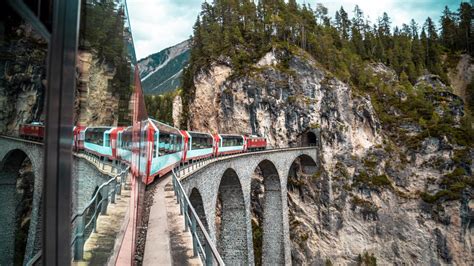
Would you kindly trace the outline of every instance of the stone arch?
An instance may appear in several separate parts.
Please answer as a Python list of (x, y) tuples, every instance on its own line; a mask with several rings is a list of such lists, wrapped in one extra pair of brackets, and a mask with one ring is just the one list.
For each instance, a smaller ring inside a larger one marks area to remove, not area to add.
[(224, 173), (220, 181), (216, 203), (216, 217), (215, 215), (217, 245), (218, 250), (226, 264), (231, 265), (247, 265), (249, 259), (247, 237), (247, 227), (245, 202), (242, 187), (239, 178), (234, 170), (229, 167)]
[(0, 201), (3, 205), (0, 209), (0, 223), (3, 227), (0, 231), (0, 265), (18, 264), (22, 264), (26, 257), (30, 226), (33, 211), (33, 204), (35, 189), (35, 169), (32, 161), (26, 152), (20, 149), (14, 149), (5, 154), (0, 165)]
[[(204, 227), (207, 232), (209, 232), (209, 227), (207, 221), (207, 219), (203, 202), (202, 197), (200, 192), (197, 188), (193, 188), (189, 197), (190, 202)], [(205, 243), (205, 240), (204, 235), (200, 227), (198, 225), (197, 227), (197, 231), (199, 239), (202, 245), (206, 244)]]
[(288, 177), (295, 177), (299, 173), (298, 172), (310, 175), (315, 173), (317, 168), (317, 164), (312, 157), (306, 154), (302, 154), (293, 159), (289, 169)]
[[(271, 161), (265, 159), (258, 164), (254, 171), (254, 176), (252, 179), (252, 194), (251, 192), (252, 211), (255, 215), (252, 221), (255, 260), (255, 264), (260, 265), (280, 265), (285, 264), (285, 243), (284, 236), (283, 207), (281, 183), (280, 177), (277, 169)], [(256, 208), (262, 209), (256, 212)], [(258, 235), (260, 235), (261, 240), (258, 239)], [(263, 202), (261, 200), (263, 195)]]

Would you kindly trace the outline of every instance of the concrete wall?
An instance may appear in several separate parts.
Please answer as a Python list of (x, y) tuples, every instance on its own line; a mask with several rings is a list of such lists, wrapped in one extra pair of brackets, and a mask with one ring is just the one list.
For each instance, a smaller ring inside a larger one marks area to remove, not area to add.
[[(251, 180), (257, 166), (267, 159), (275, 168), (275, 172), (270, 172), (274, 176), (269, 178), (265, 185), (271, 191), (265, 200), (268, 204), (264, 204), (264, 211), (267, 218), (264, 218), (264, 232), (268, 232), (264, 239), (264, 244), (269, 246), (263, 248), (264, 264), (291, 264), (287, 195), (287, 179), (290, 168), (295, 159), (302, 155), (306, 156), (316, 162), (317, 155), (315, 148), (299, 148), (280, 151), (270, 151), (255, 153), (248, 153), (238, 157), (225, 159), (214, 162), (181, 181), (188, 197), (194, 187), (201, 193), (210, 235), (214, 243), (218, 243), (216, 235), (216, 204), (219, 190), (231, 206), (227, 211), (238, 210), (239, 214), (232, 213), (232, 220), (227, 221), (225, 202), (222, 203), (222, 220), (227, 224), (220, 233), (229, 236), (220, 236), (221, 240), (233, 239), (238, 250), (234, 252), (221, 254), (225, 262), (232, 264), (253, 264), (254, 260), (252, 236), (250, 199), (251, 195)], [(235, 187), (236, 182), (228, 182), (231, 171), (235, 172), (240, 188)], [(265, 164), (262, 170), (265, 172), (270, 164)], [(243, 244), (246, 252), (240, 252), (240, 248)], [(240, 203), (243, 203), (244, 211), (240, 212), (241, 207)], [(225, 247), (231, 243), (219, 243)], [(239, 239), (243, 235), (245, 240)], [(276, 247), (276, 251), (270, 248)], [(242, 196), (241, 200), (238, 195)]]

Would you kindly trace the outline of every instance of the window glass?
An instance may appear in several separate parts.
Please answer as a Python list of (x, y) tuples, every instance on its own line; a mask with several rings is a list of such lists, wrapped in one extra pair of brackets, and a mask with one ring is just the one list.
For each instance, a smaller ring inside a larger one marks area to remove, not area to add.
[[(43, 147), (46, 116), (46, 105), (45, 101), (47, 74), (48, 42), (30, 22), (24, 20), (9, 6), (8, 1), (0, 1), (0, 180), (0, 198), (1, 202), (0, 211), (0, 265), (24, 265), (42, 250), (41, 241), (42, 223), (40, 206), (43, 198), (41, 191), (42, 183), (44, 155)], [(38, 17), (47, 30), (50, 30), (49, 16), (52, 11), (41, 1), (24, 1), (34, 17)], [(39, 17), (39, 13), (45, 13), (45, 18)]]
[(106, 128), (87, 128), (85, 132), (85, 142), (95, 144), (100, 146), (104, 146), (104, 132), (110, 129)]
[(203, 149), (212, 148), (212, 136), (205, 134), (200, 133), (190, 132), (191, 137), (192, 135), (191, 146), (193, 150), (198, 149)]
[(222, 136), (222, 146), (225, 147), (238, 146), (242, 146), (243, 144), (243, 138), (239, 136)]

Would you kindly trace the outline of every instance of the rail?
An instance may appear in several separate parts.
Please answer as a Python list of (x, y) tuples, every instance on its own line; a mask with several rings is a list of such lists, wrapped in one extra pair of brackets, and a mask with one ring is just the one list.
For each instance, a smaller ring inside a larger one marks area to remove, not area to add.
[[(213, 265), (217, 262), (217, 265), (225, 265), (215, 246), (213, 244), (204, 226), (200, 220), (197, 214), (189, 200), (173, 168), (172, 173), (173, 188), (178, 202), (180, 206), (180, 214), (184, 215), (185, 229), (186, 231), (191, 230), (192, 239), (193, 245), (193, 250), (194, 256), (199, 256), (203, 264), (207, 266)], [(199, 239), (198, 232), (197, 228), (199, 228), (203, 235), (203, 239)], [(204, 239), (204, 243), (200, 242)]]
[(32, 266), (36, 264), (39, 260), (41, 258), (42, 252), (43, 251), (40, 251), (36, 253), (26, 264), (26, 266)]
[(110, 203), (115, 203), (115, 199), (116, 195), (121, 195), (122, 186), (129, 172), (129, 166), (103, 184), (99, 187), (90, 201), (83, 210), (84, 211), (78, 213), (72, 218), (71, 223), (73, 224), (77, 221), (76, 231), (70, 245), (74, 247), (74, 261), (83, 260), (84, 248), (86, 240), (88, 239), (92, 232), (97, 233), (97, 221), (99, 214), (104, 215), (107, 213), (107, 209), (109, 202), (109, 196), (110, 198)]

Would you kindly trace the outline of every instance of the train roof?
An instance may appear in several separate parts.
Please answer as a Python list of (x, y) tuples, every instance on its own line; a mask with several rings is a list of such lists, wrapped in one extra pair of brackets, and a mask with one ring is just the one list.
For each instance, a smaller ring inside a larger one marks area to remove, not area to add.
[(243, 139), (243, 135), (235, 134), (218, 134), (219, 136), (228, 137), (242, 137)]
[(176, 133), (181, 134), (180, 130), (179, 129), (172, 126), (166, 124), (153, 119), (149, 119), (149, 120), (157, 130), (161, 131), (159, 132)]

